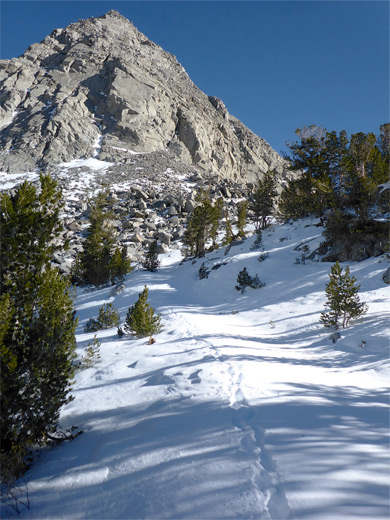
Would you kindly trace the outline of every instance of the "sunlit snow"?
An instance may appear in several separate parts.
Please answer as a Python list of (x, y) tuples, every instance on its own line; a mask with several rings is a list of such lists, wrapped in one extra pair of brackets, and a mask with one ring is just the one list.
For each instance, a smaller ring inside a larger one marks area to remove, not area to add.
[[(82, 332), (88, 317), (96, 317), (101, 304), (111, 301), (121, 314), (121, 323), (145, 284), (149, 287), (149, 301), (162, 316), (164, 330), (155, 337), (156, 343), (148, 346), (147, 339), (118, 338), (116, 327), (99, 333), (101, 359), (93, 367), (77, 372), (73, 389), (74, 400), (62, 410), (61, 427), (78, 426), (85, 433), (55, 449), (45, 450), (26, 476), (32, 509), (22, 509), (20, 518), (59, 519), (202, 519), (389, 520), (389, 445), (388, 441), (390, 288), (383, 283), (382, 275), (389, 265), (384, 256), (349, 265), (361, 286), (360, 298), (368, 304), (368, 315), (341, 332), (341, 338), (334, 344), (329, 338), (331, 332), (319, 324), (331, 264), (309, 261), (304, 265), (295, 263), (298, 245), (307, 242), (312, 252), (322, 239), (318, 222), (309, 220), (273, 226), (263, 232), (263, 249), (251, 250), (255, 236), (227, 250), (223, 247), (198, 260), (182, 262), (179, 250), (163, 255), (161, 267), (155, 274), (139, 269), (126, 276), (124, 291), (114, 296), (111, 287), (94, 290), (78, 289), (75, 303), (79, 320), (77, 335), (79, 358), (95, 334)], [(243, 295), (235, 289), (237, 274), (244, 267), (267, 284), (261, 289), (247, 289)], [(198, 271), (203, 261), (210, 272), (208, 278), (199, 280)], [(259, 263), (258, 256), (268, 252), (270, 256)]]

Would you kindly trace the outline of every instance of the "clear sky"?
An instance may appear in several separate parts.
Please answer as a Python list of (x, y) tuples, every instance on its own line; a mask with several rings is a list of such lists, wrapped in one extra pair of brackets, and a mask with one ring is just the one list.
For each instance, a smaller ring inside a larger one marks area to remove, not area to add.
[(285, 142), (295, 139), (294, 130), (313, 123), (338, 132), (344, 128), (349, 134), (361, 131), (378, 133), (379, 125), (389, 121), (389, 1), (362, 1), (155, 1), (13, 1), (1, 0), (1, 58), (7, 59), (21, 55), (29, 45), (40, 41), (55, 28), (63, 27), (82, 18), (101, 15), (113, 8), (133, 22), (136, 27), (150, 39), (176, 56), (196, 85), (208, 95), (216, 96), (223, 100), (229, 111), (253, 131), (268, 141), (277, 151), (286, 150)]

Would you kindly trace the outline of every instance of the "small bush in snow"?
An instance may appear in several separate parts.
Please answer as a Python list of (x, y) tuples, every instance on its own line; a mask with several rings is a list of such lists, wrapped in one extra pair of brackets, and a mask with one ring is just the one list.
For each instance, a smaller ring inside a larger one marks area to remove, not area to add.
[(309, 247), (306, 245), (304, 245), (301, 250), (301, 256), (300, 258), (296, 258), (295, 263), (296, 264), (301, 264), (305, 265), (307, 257), (310, 251)]
[(248, 274), (247, 270), (245, 266), (239, 273), (237, 279), (237, 283), (236, 290), (240, 290), (244, 294), (246, 287), (250, 287), (254, 289), (264, 287), (266, 284), (260, 280), (257, 274), (253, 277)]
[(198, 271), (199, 279), (201, 280), (206, 278), (207, 280), (209, 273), (209, 272), (206, 267), (204, 262), (202, 264), (199, 270)]
[(258, 288), (264, 287), (266, 284), (266, 283), (261, 281), (258, 276), (257, 274), (252, 278), (251, 282), (250, 287), (255, 289)]
[(117, 330), (117, 333), (119, 337), (123, 337), (125, 334), (125, 332), (124, 332), (122, 327), (120, 325)]
[(263, 262), (264, 261), (269, 257), (269, 253), (263, 253), (262, 255), (261, 253), (257, 259), (259, 262)]
[(262, 244), (262, 231), (259, 229), (256, 234), (257, 235), (255, 240), (251, 247), (249, 248), (252, 250), (256, 250), (260, 248)]
[(91, 318), (89, 319), (84, 327), (84, 332), (92, 332), (109, 328), (119, 325), (119, 312), (115, 309), (111, 303), (109, 304), (105, 304), (99, 309), (99, 313), (97, 319)]
[(100, 358), (100, 348), (101, 344), (98, 339), (96, 335), (94, 335), (93, 343), (89, 343), (81, 360), (80, 364), (80, 368), (88, 368), (95, 364)]

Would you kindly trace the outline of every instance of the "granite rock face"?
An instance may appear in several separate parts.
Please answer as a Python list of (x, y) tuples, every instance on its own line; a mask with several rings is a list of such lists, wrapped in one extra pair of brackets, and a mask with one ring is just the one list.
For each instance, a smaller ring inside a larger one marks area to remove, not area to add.
[(106, 161), (127, 163), (133, 159), (134, 152), (159, 152), (181, 163), (197, 167), (202, 171), (240, 182), (254, 182), (270, 169), (274, 169), (281, 179), (288, 165), (262, 138), (258, 137), (228, 112), (222, 101), (215, 97), (209, 97), (197, 88), (174, 56), (163, 50), (138, 31), (133, 24), (114, 10), (101, 17), (78, 21), (64, 29), (56, 29), (40, 43), (32, 45), (20, 58), (0, 61), (0, 171), (15, 173), (44, 168), (54, 169), (58, 164), (75, 159), (93, 157)]

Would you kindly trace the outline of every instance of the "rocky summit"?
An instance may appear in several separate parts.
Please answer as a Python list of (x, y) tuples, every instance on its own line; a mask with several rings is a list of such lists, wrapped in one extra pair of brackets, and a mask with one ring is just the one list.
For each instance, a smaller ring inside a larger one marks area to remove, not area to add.
[(107, 161), (128, 170), (134, 162), (134, 153), (152, 153), (155, 158), (154, 167), (158, 169), (159, 162), (195, 167), (200, 171), (238, 182), (254, 182), (270, 169), (274, 169), (277, 177), (282, 178), (288, 165), (262, 138), (258, 137), (228, 112), (223, 102), (216, 97), (207, 96), (196, 87), (175, 57), (162, 49), (137, 30), (131, 22), (114, 10), (101, 17), (81, 20), (63, 29), (56, 29), (40, 43), (31, 45), (20, 58), (0, 61), (0, 170), (9, 173), (17, 173), (39, 169), (54, 170), (61, 163), (93, 157), (101, 161)]

